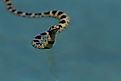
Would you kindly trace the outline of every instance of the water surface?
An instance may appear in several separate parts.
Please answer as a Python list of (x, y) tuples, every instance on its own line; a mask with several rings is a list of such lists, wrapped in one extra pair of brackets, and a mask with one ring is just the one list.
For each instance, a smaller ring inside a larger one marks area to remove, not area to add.
[(71, 22), (68, 29), (61, 33), (59, 33), (55, 44), (53, 48), (49, 50), (36, 49), (31, 46), (31, 41), (33, 36), (48, 29), (49, 26), (57, 23), (56, 19), (49, 18), (33, 19), (23, 18), (15, 16), (11, 14), (6, 10), (2, 0), (0, 2), (0, 12), (1, 10), (0, 19), (0, 81), (121, 81), (121, 0), (72, 0), (68, 1), (62, 0), (28, 0), (30, 1), (24, 0), (12, 0), (17, 9), (25, 11), (34, 12), (40, 12), (55, 9), (63, 10), (70, 16)]

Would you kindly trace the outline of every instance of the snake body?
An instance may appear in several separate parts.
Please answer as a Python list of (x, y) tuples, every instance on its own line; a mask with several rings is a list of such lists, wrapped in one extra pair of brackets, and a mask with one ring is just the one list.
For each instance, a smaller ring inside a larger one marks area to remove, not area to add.
[(66, 28), (70, 21), (68, 15), (65, 13), (59, 10), (55, 10), (47, 11), (41, 13), (41, 12), (36, 13), (28, 12), (20, 11), (15, 8), (12, 4), (11, 0), (4, 0), (5, 5), (8, 11), (14, 14), (15, 15), (23, 17), (34, 18), (46, 17), (50, 17), (57, 18), (59, 21), (59, 23), (50, 27), (49, 28), (48, 30), (35, 36), (32, 41), (32, 46), (39, 49), (48, 49), (52, 48), (55, 41), (56, 36), (57, 32), (61, 32), (62, 31)]

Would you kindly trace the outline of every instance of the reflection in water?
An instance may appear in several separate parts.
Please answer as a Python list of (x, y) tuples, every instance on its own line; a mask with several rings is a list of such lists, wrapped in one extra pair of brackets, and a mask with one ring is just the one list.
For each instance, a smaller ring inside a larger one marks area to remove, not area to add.
[(55, 79), (52, 81), (59, 81), (58, 78), (59, 67), (58, 69), (57, 67), (54, 56), (55, 52), (54, 54), (53, 50), (47, 50), (46, 53), (48, 56), (48, 62), (49, 70), (51, 74), (53, 79)]

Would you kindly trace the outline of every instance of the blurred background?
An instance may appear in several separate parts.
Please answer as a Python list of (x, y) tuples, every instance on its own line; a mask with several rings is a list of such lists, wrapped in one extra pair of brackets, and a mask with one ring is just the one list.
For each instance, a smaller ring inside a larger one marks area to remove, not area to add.
[(57, 9), (61, 10), (65, 12), (69, 15), (71, 20), (70, 24), (66, 30), (61, 33), (58, 33), (57, 39), (55, 44), (53, 48), (49, 50), (40, 49), (36, 49), (31, 46), (31, 41), (33, 37), (37, 34), (47, 30), (49, 26), (50, 26), (59, 22), (56, 19), (50, 18), (31, 19), (18, 17), (10, 13), (6, 10), (4, 4), (2, 0), (0, 2), (0, 10), (1, 14), (0, 15), (0, 81), (121, 81), (121, 0), (66, 0), (28, 0), (30, 1), (24, 0), (11, 0), (17, 9), (30, 12), (41, 12), (50, 10)]

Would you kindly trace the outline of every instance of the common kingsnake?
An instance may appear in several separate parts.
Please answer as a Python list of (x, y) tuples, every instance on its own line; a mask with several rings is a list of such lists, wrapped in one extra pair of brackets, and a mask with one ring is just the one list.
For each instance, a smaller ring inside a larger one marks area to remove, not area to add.
[(4, 0), (4, 2), (8, 11), (13, 13), (15, 15), (23, 17), (34, 18), (46, 17), (50, 17), (57, 18), (59, 21), (59, 23), (50, 27), (49, 28), (48, 30), (35, 36), (32, 41), (32, 46), (39, 49), (48, 49), (52, 48), (53, 44), (54, 44), (57, 32), (60, 32), (66, 28), (70, 21), (68, 15), (65, 13), (59, 10), (53, 10), (44, 12), (40, 13), (42, 12), (35, 13), (20, 11), (15, 8), (12, 4), (11, 0)]

